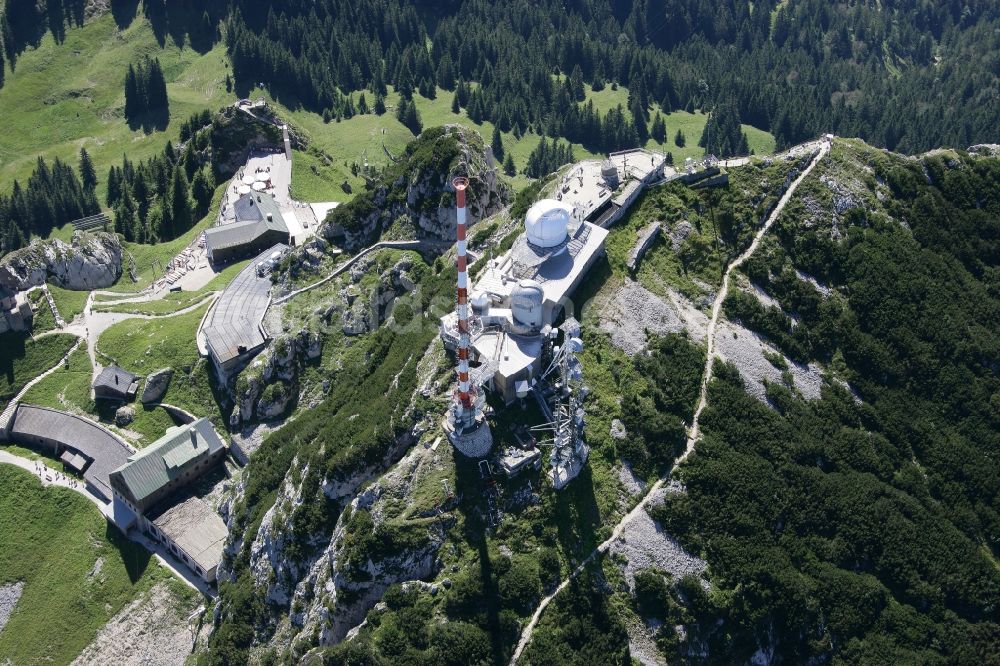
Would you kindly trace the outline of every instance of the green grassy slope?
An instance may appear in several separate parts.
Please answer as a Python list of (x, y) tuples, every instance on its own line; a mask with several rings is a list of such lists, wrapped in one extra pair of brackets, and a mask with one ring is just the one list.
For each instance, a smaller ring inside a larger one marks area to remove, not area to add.
[(67, 323), (72, 322), (75, 317), (79, 315), (84, 311), (89, 292), (63, 289), (54, 285), (49, 285), (50, 292), (62, 319)]
[[(363, 178), (351, 174), (351, 163), (385, 166), (389, 160), (382, 148), (383, 144), (394, 155), (400, 154), (414, 135), (395, 118), (393, 110), (398, 103), (399, 96), (391, 89), (386, 101), (389, 111), (380, 117), (372, 114), (355, 116), (350, 119), (325, 123), (318, 114), (302, 110), (291, 110), (269, 98), (269, 102), (294, 124), (306, 132), (316, 150), (309, 153), (297, 153), (293, 165), (293, 196), (306, 201), (345, 201), (351, 197), (339, 185), (346, 180), (355, 191), (364, 186)], [(707, 114), (680, 111), (663, 115), (669, 133), (664, 145), (650, 139), (645, 146), (651, 150), (671, 152), (678, 164), (688, 157), (701, 157), (704, 151), (697, 145), (707, 121)], [(425, 128), (448, 124), (462, 124), (477, 130), (488, 143), (491, 139), (494, 125), (488, 121), (478, 124), (472, 122), (464, 110), (459, 114), (451, 113), (452, 93), (439, 88), (435, 100), (414, 95)], [(527, 132), (519, 139), (510, 133), (501, 133), (505, 148), (512, 156), (518, 171), (525, 167), (529, 155), (539, 142), (539, 135)], [(622, 86), (613, 91), (609, 87), (595, 93), (588, 87), (588, 97), (603, 114), (620, 103), (625, 108), (629, 91)], [(768, 132), (744, 124), (750, 147), (757, 155), (774, 152), (775, 140)], [(576, 159), (599, 157), (579, 144), (573, 144)], [(513, 181), (514, 188), (520, 190), (532, 181), (519, 174)], [(678, 129), (682, 130), (687, 140), (683, 148), (675, 145), (674, 137)], [(372, 105), (375, 98), (368, 92), (365, 99)], [(660, 107), (654, 106), (650, 113), (652, 118)], [(320, 156), (320, 152), (329, 157), (328, 163)]]
[(0, 336), (0, 410), (6, 407), (9, 401), (14, 398), (24, 385), (56, 364), (77, 341), (76, 336), (65, 334), (54, 334), (33, 340), (21, 334), (11, 332)]
[[(160, 151), (168, 139), (177, 141), (180, 123), (198, 110), (219, 108), (231, 97), (224, 89), (226, 62), (222, 44), (203, 55), (189, 48), (179, 49), (169, 39), (161, 49), (147, 21), (140, 15), (128, 28), (120, 31), (109, 13), (81, 27), (67, 30), (65, 42), (57, 45), (48, 33), (37, 49), (29, 49), (18, 58), (15, 71), (7, 69), (5, 84), (0, 90), (0, 115), (4, 120), (4, 131), (0, 133), (0, 191), (8, 192), (15, 178), (25, 182), (40, 154), (48, 160), (58, 157), (76, 165), (80, 148), (85, 147), (94, 159), (100, 181), (97, 194), (103, 202), (108, 167), (121, 162), (123, 152), (136, 162)], [(147, 56), (159, 58), (167, 80), (170, 103), (170, 122), (165, 131), (144, 134), (142, 130), (132, 131), (124, 120), (124, 77), (129, 63)]]
[(150, 554), (141, 547), (126, 540), (108, 524), (92, 504), (72, 491), (59, 488), (44, 489), (31, 473), (6, 465), (0, 465), (0, 585), (23, 581), (23, 593), (0, 637), (0, 662), (22, 665), (69, 663), (96, 635), (100, 627), (132, 599), (158, 581), (170, 576), (152, 562)]
[(175, 372), (163, 401), (180, 407), (199, 416), (220, 418), (219, 409), (212, 392), (209, 376), (210, 372), (204, 360), (200, 359), (195, 340), (197, 328), (208, 307), (207, 303), (187, 314), (146, 319), (130, 319), (112, 326), (101, 335), (97, 345), (98, 351), (115, 359), (118, 364), (132, 372), (144, 375), (164, 367), (173, 367)]
[(81, 345), (70, 357), (68, 365), (59, 368), (50, 375), (30, 388), (23, 397), (23, 402), (71, 412), (80, 411), (89, 412), (93, 410), (94, 404), (91, 398), (91, 385), (93, 369), (86, 347)]

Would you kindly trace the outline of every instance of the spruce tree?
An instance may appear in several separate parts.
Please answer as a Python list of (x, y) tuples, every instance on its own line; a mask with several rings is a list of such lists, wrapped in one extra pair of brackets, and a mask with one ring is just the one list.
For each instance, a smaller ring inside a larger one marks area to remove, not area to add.
[(114, 208), (114, 228), (116, 232), (122, 234), (126, 240), (131, 242), (135, 240), (135, 228), (138, 220), (136, 214), (137, 210), (135, 202), (131, 195), (127, 187), (126, 187), (120, 199)]
[(147, 64), (148, 75), (147, 94), (149, 110), (168, 110), (168, 99), (165, 79), (162, 70), (158, 57)]
[(178, 165), (174, 169), (169, 199), (172, 227), (161, 234), (162, 239), (171, 239), (175, 236), (188, 230), (193, 224), (192, 214), (189, 196), (189, 185), (182, 166)]
[(504, 173), (508, 176), (513, 178), (516, 174), (516, 168), (511, 154), (507, 152), (503, 165)]
[(107, 181), (107, 192), (105, 202), (108, 207), (114, 207), (117, 203), (121, 195), (121, 180), (120, 169), (113, 166), (109, 169)]
[(130, 63), (125, 80), (125, 107), (124, 111), (126, 118), (133, 119), (142, 111), (144, 105), (140, 100), (138, 77), (137, 73), (133, 65)]
[(415, 135), (419, 135), (422, 130), (422, 122), (415, 102), (401, 97), (396, 113), (397, 119)]
[(585, 101), (586, 95), (583, 78), (583, 73), (579, 64), (576, 63), (569, 78), (569, 86), (574, 100), (580, 102)]
[(682, 148), (686, 145), (686, 139), (684, 134), (679, 128), (674, 138), (675, 146)]
[(500, 131), (498, 127), (494, 126), (491, 143), (492, 152), (496, 160), (501, 161), (504, 159), (505, 152)]
[(661, 114), (657, 112), (652, 124), (650, 135), (657, 143), (662, 144), (666, 142), (667, 132), (665, 123)]
[(196, 203), (197, 209), (200, 214), (204, 214), (208, 210), (212, 197), (214, 185), (212, 175), (205, 167), (197, 171), (191, 184), (191, 193)]
[(640, 146), (645, 144), (649, 137), (649, 133), (646, 122), (645, 111), (638, 96), (633, 99), (631, 107), (632, 123), (635, 129), (639, 142)]
[(136, 202), (139, 219), (146, 220), (148, 215), (151, 203), (151, 195), (149, 185), (144, 174), (141, 171), (134, 176), (131, 186), (131, 192)]

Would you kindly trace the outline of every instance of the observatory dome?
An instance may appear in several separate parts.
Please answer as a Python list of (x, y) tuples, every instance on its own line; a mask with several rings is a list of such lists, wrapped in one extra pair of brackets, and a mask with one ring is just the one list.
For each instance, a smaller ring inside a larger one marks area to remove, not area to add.
[(528, 242), (538, 247), (545, 248), (557, 247), (567, 239), (567, 229), (573, 213), (573, 207), (552, 199), (544, 199), (534, 204), (528, 211), (525, 220), (525, 229)]
[(516, 287), (512, 290), (510, 299), (512, 315), (515, 323), (534, 328), (540, 328), (542, 324), (542, 317), (544, 297), (544, 292), (540, 284), (532, 280), (520, 280)]

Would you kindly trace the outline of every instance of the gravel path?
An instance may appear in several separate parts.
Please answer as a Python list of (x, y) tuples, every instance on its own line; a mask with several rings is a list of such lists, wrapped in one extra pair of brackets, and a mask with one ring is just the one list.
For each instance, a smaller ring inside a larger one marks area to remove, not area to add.
[(540, 618), (548, 604), (599, 554), (607, 551), (612, 544), (618, 540), (626, 527), (640, 516), (647, 516), (645, 510), (651, 499), (657, 496), (660, 489), (673, 473), (687, 458), (693, 450), (699, 436), (699, 418), (707, 402), (707, 387), (712, 375), (711, 371), (715, 353), (715, 335), (722, 308), (722, 304), (727, 295), (733, 272), (753, 255), (763, 238), (780, 215), (798, 187), (830, 149), (830, 142), (823, 140), (820, 145), (818, 153), (798, 177), (793, 181), (753, 240), (749, 247), (726, 268), (721, 287), (714, 301), (707, 331), (708, 347), (699, 400), (689, 434), (686, 450), (677, 460), (666, 477), (659, 479), (638, 503), (615, 527), (610, 537), (589, 554), (552, 593), (542, 599), (521, 635), (510, 662), (513, 666), (517, 663), (530, 640)]
[(756, 251), (767, 232), (778, 218), (798, 187), (830, 149), (830, 141), (823, 141), (818, 152), (811, 162), (791, 184), (749, 246), (743, 253), (727, 266), (724, 274), (722, 286), (713, 304), (708, 330), (708, 347), (699, 400), (694, 415), (685, 451), (675, 464), (674, 469), (690, 455), (700, 434), (699, 427), (700, 416), (707, 403), (707, 388), (712, 376), (712, 370), (715, 354), (715, 335), (723, 304), (728, 294), (732, 273), (750, 258)]

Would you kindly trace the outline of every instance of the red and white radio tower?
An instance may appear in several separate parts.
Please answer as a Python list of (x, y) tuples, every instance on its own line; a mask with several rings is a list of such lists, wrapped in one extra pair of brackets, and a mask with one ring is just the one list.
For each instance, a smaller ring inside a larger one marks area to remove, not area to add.
[(469, 350), (470, 342), (466, 240), (466, 222), (465, 191), (469, 183), (468, 177), (457, 177), (452, 181), (456, 192), (457, 216), (457, 309), (459, 340), (457, 349), (459, 388), (459, 398), (463, 408), (469, 410), (473, 407), (469, 380)]
[(458, 371), (458, 386), (453, 398), (444, 426), (452, 443), (462, 454), (472, 458), (481, 458), (487, 456), (492, 446), (492, 435), (483, 413), (484, 400), (475, 387), (471, 385), (469, 367), (471, 338), (470, 334), (466, 236), (466, 190), (470, 181), (465, 177), (457, 177), (452, 181), (456, 193), (457, 243), (457, 298), (458, 342), (457, 349)]

